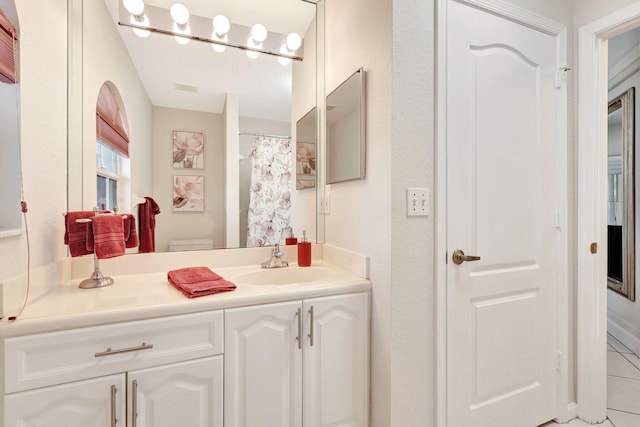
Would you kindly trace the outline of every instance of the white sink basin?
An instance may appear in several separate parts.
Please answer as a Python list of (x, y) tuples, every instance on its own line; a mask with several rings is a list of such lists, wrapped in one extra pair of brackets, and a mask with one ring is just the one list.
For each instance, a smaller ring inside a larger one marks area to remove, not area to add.
[(322, 267), (300, 267), (290, 266), (290, 267), (263, 269), (242, 274), (230, 279), (235, 283), (239, 284), (260, 285), (281, 285), (313, 282), (327, 280), (335, 280), (340, 274), (330, 269)]

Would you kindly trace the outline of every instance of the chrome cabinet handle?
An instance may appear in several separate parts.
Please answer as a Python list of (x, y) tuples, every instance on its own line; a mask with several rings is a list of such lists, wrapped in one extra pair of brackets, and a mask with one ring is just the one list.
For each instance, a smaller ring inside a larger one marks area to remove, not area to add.
[(302, 315), (301, 317), (302, 312), (301, 308), (298, 308), (296, 314), (297, 318), (298, 334), (296, 338), (296, 339), (298, 343), (298, 348), (301, 349), (302, 347), (302, 342), (301, 338), (302, 334)]
[(312, 347), (314, 344), (314, 308), (315, 307), (311, 306), (308, 312), (309, 312), (310, 318), (310, 324), (309, 328), (310, 332), (308, 336), (310, 340), (310, 346)]
[(95, 353), (94, 357), (102, 357), (112, 355), (138, 351), (141, 350), (152, 349), (154, 344), (147, 344), (143, 342), (140, 346), (133, 347), (113, 350), (109, 347), (106, 351), (102, 352)]
[(117, 422), (116, 415), (116, 399), (117, 389), (115, 385), (111, 385), (110, 406), (111, 406), (110, 410), (111, 414), (111, 427), (116, 427)]
[(481, 256), (465, 255), (463, 251), (459, 249), (456, 249), (453, 253), (452, 259), (454, 264), (459, 265), (466, 261), (466, 262), (473, 261), (477, 261), (481, 259)]
[(137, 389), (138, 387), (137, 380), (133, 380), (132, 383), (132, 423), (132, 427), (136, 427), (137, 425)]

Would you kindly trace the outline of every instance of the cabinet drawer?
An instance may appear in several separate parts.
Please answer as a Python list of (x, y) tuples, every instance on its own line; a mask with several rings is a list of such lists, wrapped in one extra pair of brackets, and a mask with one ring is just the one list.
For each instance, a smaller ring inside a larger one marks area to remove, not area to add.
[(223, 315), (221, 311), (210, 312), (84, 328), (4, 339), (5, 393), (9, 393), (121, 372), (214, 355), (223, 353)]

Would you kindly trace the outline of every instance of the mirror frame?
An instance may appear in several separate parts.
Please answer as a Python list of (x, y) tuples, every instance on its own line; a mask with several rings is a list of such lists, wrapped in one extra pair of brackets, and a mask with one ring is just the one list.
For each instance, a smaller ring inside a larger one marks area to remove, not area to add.
[[(607, 284), (608, 288), (620, 294), (631, 301), (635, 301), (635, 192), (635, 87), (631, 88), (608, 103), (608, 115), (622, 108), (622, 240), (622, 282), (607, 275)], [(608, 254), (611, 253), (608, 247)]]

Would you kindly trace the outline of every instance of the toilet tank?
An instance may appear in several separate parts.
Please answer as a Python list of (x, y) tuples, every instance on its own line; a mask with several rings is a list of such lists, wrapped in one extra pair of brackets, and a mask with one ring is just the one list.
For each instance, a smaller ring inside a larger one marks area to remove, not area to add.
[(213, 243), (211, 239), (180, 239), (176, 240), (169, 241), (169, 252), (184, 251), (205, 250), (209, 250), (213, 249)]

